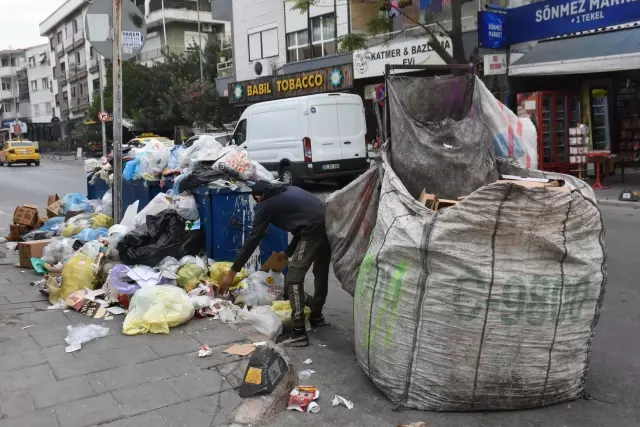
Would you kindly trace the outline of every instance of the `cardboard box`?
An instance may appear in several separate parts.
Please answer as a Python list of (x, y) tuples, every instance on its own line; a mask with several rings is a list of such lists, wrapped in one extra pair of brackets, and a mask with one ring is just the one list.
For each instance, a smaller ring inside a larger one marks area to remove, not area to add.
[(268, 272), (270, 271), (277, 272), (282, 272), (286, 268), (288, 264), (288, 260), (281, 258), (277, 252), (273, 252), (272, 254), (262, 266), (260, 271), (264, 271)]
[(60, 201), (55, 201), (55, 202), (49, 205), (48, 206), (46, 210), (47, 216), (50, 218), (52, 218), (60, 215), (61, 210)]
[(49, 195), (48, 198), (47, 202), (47, 206), (49, 206), (60, 200), (58, 195), (56, 194), (52, 195)]
[(21, 205), (23, 206), (18, 206), (14, 212), (13, 221), (16, 224), (25, 225), (34, 229), (37, 225), (39, 216), (37, 207), (33, 205)]
[(433, 210), (437, 210), (438, 202), (438, 198), (435, 194), (431, 194), (427, 193), (423, 190), (418, 200), (421, 204), (425, 205), (428, 208)]
[(9, 239), (7, 240), (14, 242), (18, 242), (22, 241), (22, 234), (24, 234), (30, 231), (30, 229), (28, 226), (16, 224), (11, 224), (10, 227)]
[(458, 202), (459, 201), (453, 200), (443, 199), (439, 199), (437, 209), (438, 210), (456, 205)]
[(517, 180), (499, 180), (495, 182), (502, 183), (509, 183), (519, 185), (526, 188), (547, 188), (551, 190), (566, 192), (570, 191), (568, 187), (562, 186), (560, 182), (556, 180), (552, 180), (548, 182), (523, 181)]
[(37, 258), (41, 258), (43, 253), (44, 248), (53, 240), (49, 239), (47, 240), (43, 240), (24, 242), (19, 243), (17, 247), (19, 254), (19, 259), (18, 266), (24, 268), (33, 268), (30, 260), (33, 257)]

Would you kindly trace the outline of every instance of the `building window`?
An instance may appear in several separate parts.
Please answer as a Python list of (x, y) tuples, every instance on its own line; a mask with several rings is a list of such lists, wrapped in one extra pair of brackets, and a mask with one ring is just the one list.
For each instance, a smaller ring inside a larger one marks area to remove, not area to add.
[(5, 102), (4, 105), (4, 111), (7, 112), (11, 112), (12, 110), (12, 106), (11, 102)]
[(63, 100), (66, 101), (68, 100), (68, 95), (67, 91), (63, 91)]
[(2, 67), (9, 67), (9, 59), (7, 58), (3, 58), (2, 57), (1, 62)]
[(95, 91), (100, 91), (100, 79), (98, 78), (99, 79), (94, 79), (92, 84), (94, 93)]
[(72, 30), (74, 34), (78, 32), (78, 23), (76, 19), (75, 18), (72, 22)]
[(58, 31), (57, 36), (58, 43), (61, 43), (62, 41), (62, 31)]
[(90, 47), (90, 57), (92, 60), (95, 59), (94, 56), (94, 51), (93, 47)]
[(38, 81), (34, 80), (32, 81), (31, 82), (31, 90), (32, 92), (36, 92), (38, 91), (38, 87), (37, 82)]
[(287, 62), (295, 62), (311, 58), (310, 57), (310, 52), (308, 36), (308, 31), (307, 29), (296, 32), (287, 34)]
[(3, 91), (6, 91), (11, 90), (11, 82), (9, 81), (4, 81), (1, 83), (1, 87)]
[(336, 52), (335, 27), (335, 14), (329, 14), (313, 18), (311, 21), (312, 32), (311, 30), (312, 40), (312, 45), (313, 57), (320, 57), (335, 54)]
[(279, 52), (278, 35), (278, 31), (276, 27), (271, 29), (248, 34), (249, 54), (249, 60), (251, 61), (278, 56)]
[(55, 50), (54, 40), (53, 36), (51, 39), (50, 37), (50, 44), (51, 50)]
[(31, 68), (35, 67), (36, 63), (35, 61), (35, 57), (32, 56), (28, 58), (28, 66)]
[(81, 56), (80, 52), (74, 52), (75, 63), (78, 65), (80, 65), (82, 61), (81, 60)]
[(66, 67), (66, 63), (62, 62), (60, 65), (62, 75), (64, 76), (65, 75)]
[(52, 110), (52, 106), (51, 102), (47, 102), (46, 104), (45, 102), (45, 112), (46, 114), (50, 114)]
[(34, 106), (33, 104), (33, 115), (36, 116), (40, 115), (39, 106), (39, 104), (35, 104)]
[(49, 89), (49, 82), (48, 78), (42, 78), (42, 88), (45, 89)]
[(72, 86), (71, 89), (71, 99), (76, 99), (76, 86)]

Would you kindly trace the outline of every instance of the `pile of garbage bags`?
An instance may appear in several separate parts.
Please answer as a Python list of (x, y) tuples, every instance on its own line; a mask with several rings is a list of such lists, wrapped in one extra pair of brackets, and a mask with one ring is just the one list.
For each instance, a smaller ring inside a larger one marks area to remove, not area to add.
[[(516, 140), (514, 159), (497, 159), (495, 147), (497, 125), (483, 83), (474, 76), (426, 78), (392, 76), (388, 81), (391, 140), (378, 166), (327, 199), (327, 226), (336, 276), (354, 297), (354, 326), (356, 355), (361, 366), (377, 387), (397, 406), (422, 410), (449, 411), (509, 410), (539, 407), (575, 399), (583, 393), (590, 360), (590, 349), (607, 281), (602, 217), (591, 187), (571, 176), (537, 171), (523, 167), (532, 160), (525, 142)], [(432, 203), (440, 197), (445, 204)]]

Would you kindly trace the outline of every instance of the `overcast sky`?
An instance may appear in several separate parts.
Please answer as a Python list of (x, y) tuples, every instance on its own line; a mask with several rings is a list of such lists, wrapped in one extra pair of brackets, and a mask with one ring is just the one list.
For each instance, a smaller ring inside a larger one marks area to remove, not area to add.
[(24, 48), (40, 44), (49, 43), (46, 38), (40, 37), (39, 30), (39, 24), (61, 5), (67, 0), (0, 0), (2, 7), (0, 13), (0, 50), (10, 48)]

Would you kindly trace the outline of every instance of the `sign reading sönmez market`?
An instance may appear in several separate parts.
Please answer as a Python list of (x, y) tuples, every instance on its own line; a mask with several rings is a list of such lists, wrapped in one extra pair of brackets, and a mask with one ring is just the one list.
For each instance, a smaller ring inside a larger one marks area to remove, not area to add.
[[(418, 39), (411, 39), (373, 46), (367, 49), (354, 51), (353, 56), (354, 79), (382, 76), (384, 74), (385, 64), (404, 65), (444, 65), (445, 63), (435, 51), (428, 45), (426, 37)], [(448, 37), (436, 36), (442, 46), (449, 54), (453, 54), (451, 39)]]

